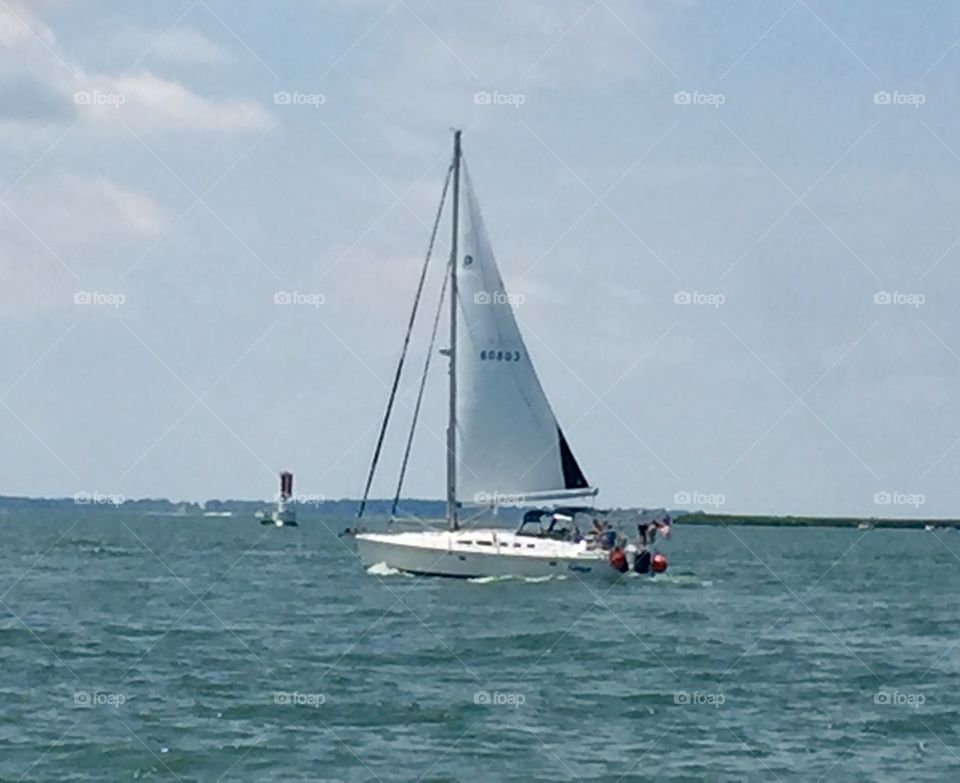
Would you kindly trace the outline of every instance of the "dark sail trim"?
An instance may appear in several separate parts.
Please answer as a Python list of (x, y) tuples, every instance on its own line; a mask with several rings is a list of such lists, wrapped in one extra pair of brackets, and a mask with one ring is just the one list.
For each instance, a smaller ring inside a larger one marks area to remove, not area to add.
[(567, 443), (562, 431), (558, 426), (557, 430), (558, 434), (562, 470), (566, 489), (576, 489), (588, 487), (589, 485), (573, 454)]

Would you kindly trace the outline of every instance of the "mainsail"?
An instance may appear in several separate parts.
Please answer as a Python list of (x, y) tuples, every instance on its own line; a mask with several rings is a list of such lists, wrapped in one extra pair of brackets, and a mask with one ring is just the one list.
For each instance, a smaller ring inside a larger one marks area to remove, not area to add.
[(458, 295), (457, 376), (457, 499), (460, 503), (487, 505), (594, 494), (570, 449), (541, 386), (518, 327), (513, 309), (498, 269), (472, 185), (464, 165), (460, 221), (461, 231), (457, 262)]

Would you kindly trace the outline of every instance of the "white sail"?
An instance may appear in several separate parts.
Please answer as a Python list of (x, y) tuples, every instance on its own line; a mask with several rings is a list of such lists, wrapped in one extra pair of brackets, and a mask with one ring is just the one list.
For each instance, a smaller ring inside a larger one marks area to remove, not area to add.
[(457, 277), (459, 290), (458, 331), (456, 350), (457, 384), (457, 500), (462, 503), (487, 505), (594, 494), (569, 448), (541, 386), (520, 333), (508, 295), (500, 275), (471, 183), (464, 165)]

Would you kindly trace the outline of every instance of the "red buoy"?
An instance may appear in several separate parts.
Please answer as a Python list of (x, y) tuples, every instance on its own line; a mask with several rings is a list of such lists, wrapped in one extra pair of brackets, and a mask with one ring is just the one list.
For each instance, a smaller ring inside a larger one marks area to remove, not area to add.
[(666, 556), (660, 553), (655, 553), (651, 560), (651, 567), (654, 573), (664, 573), (667, 569), (668, 565)]

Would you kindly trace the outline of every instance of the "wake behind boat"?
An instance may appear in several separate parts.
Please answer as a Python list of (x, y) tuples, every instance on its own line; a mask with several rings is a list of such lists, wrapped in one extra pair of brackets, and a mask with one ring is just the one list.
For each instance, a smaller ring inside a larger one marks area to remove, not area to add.
[[(355, 535), (360, 559), (366, 567), (382, 563), (393, 569), (416, 574), (458, 577), (514, 576), (543, 577), (562, 573), (616, 578), (632, 568), (648, 573), (666, 568), (666, 559), (649, 551), (646, 528), (635, 546), (597, 520), (584, 536), (572, 518), (578, 513), (596, 513), (583, 507), (528, 512), (516, 533), (497, 528), (461, 529), (461, 512), (466, 509), (538, 503), (596, 496), (599, 490), (589, 484), (559, 425), (535, 371), (504, 286), (461, 153), (461, 134), (455, 131), (453, 159), (448, 172), (394, 380), (358, 514), (363, 515), (392, 410), (447, 193), (452, 181), (451, 252), (436, 315), (393, 507), (396, 512), (445, 295), (449, 294), (449, 348), (440, 351), (449, 362), (448, 426), (446, 436), (446, 529), (362, 534)], [(550, 524), (544, 529), (541, 522), (549, 514)]]

